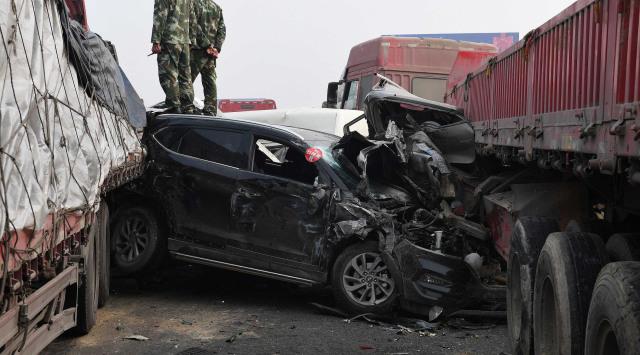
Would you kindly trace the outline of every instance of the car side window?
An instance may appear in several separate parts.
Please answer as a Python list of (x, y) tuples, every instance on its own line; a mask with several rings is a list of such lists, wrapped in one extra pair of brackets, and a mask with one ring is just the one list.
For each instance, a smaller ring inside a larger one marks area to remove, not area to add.
[(231, 131), (208, 129), (190, 129), (182, 138), (179, 146), (178, 153), (212, 162), (226, 165), (238, 168), (246, 168), (248, 159), (246, 153), (247, 141), (247, 137), (244, 133)]
[(266, 139), (259, 138), (254, 140), (254, 152), (253, 171), (259, 173), (291, 180), (310, 185), (314, 184), (319, 174), (317, 167), (313, 164), (308, 162), (303, 153), (296, 149), (284, 144)]
[(168, 127), (154, 134), (154, 136), (162, 146), (174, 152), (178, 152), (180, 145), (185, 134), (187, 130), (186, 128), (180, 128)]

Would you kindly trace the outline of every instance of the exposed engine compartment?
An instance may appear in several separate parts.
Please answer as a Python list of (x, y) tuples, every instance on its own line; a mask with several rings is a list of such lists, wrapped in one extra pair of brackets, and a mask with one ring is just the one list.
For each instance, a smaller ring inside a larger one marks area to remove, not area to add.
[[(368, 139), (357, 133), (349, 133), (334, 148), (335, 158), (362, 178), (357, 191), (359, 200), (367, 201), (390, 218), (392, 226), (395, 244), (401, 240), (408, 240), (416, 246), (439, 255), (455, 258), (469, 266), (486, 285), (495, 285), (501, 270), (499, 258), (491, 248), (488, 230), (482, 225), (467, 218), (463, 202), (462, 189), (456, 184), (459, 180), (450, 164), (472, 164), (476, 158), (473, 143), (473, 130), (466, 121), (452, 112), (434, 111), (427, 108), (390, 101), (381, 100), (376, 104), (367, 107), (377, 107), (377, 112), (373, 113), (377, 119), (367, 118), (371, 129), (382, 123), (386, 124), (384, 134), (371, 134), (375, 140)], [(389, 186), (384, 192), (379, 192), (378, 185)], [(436, 140), (446, 148), (441, 149)]]

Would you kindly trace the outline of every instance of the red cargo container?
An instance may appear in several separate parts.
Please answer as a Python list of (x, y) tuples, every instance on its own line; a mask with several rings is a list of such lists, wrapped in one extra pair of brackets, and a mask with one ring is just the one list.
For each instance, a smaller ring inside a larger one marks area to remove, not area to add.
[(462, 107), (476, 129), (478, 143), (486, 147), (514, 147), (530, 161), (546, 151), (588, 154), (592, 168), (610, 171), (614, 168), (617, 157), (640, 157), (640, 123), (636, 117), (640, 100), (639, 28), (640, 0), (610, 0), (606, 1), (580, 0), (529, 35), (517, 44), (455, 85), (447, 96), (447, 102)]
[(250, 111), (273, 110), (277, 109), (275, 100), (267, 99), (224, 99), (219, 101), (219, 110), (224, 113), (239, 112)]

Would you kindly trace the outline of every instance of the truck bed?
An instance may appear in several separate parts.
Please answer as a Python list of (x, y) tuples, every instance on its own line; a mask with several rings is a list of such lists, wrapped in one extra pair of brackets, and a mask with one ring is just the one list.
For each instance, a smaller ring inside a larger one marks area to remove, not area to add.
[(554, 163), (566, 165), (574, 158), (585, 159), (587, 168), (609, 173), (615, 170), (617, 158), (640, 158), (640, 119), (638, 115), (640, 100), (640, 0), (580, 0), (540, 27), (531, 32), (521, 41), (457, 83), (447, 95), (447, 102), (462, 108), (474, 125), (478, 146), (481, 152), (495, 154), (507, 160), (529, 161), (542, 159), (541, 165)]

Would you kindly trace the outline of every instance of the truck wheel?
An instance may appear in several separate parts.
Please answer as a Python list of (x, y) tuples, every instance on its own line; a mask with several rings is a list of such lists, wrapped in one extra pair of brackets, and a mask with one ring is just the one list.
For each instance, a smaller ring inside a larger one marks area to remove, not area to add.
[(99, 291), (99, 279), (98, 275), (100, 271), (100, 255), (96, 241), (98, 234), (97, 228), (92, 228), (87, 245), (83, 248), (84, 268), (84, 274), (81, 278), (82, 282), (78, 290), (77, 324), (73, 332), (77, 335), (87, 335), (96, 322), (98, 305)]
[(533, 353), (533, 292), (537, 261), (542, 248), (548, 235), (559, 230), (557, 222), (553, 219), (537, 217), (521, 217), (514, 226), (514, 230), (511, 240), (511, 245), (508, 263), (507, 298), (507, 310), (509, 337), (511, 348), (516, 355), (528, 355)]
[(597, 235), (586, 233), (576, 233), (565, 232), (550, 234), (540, 254), (537, 267), (534, 291), (534, 348), (536, 354), (583, 354), (584, 348), (584, 341), (589, 303), (594, 285), (600, 270), (607, 261), (604, 245)]
[(606, 245), (606, 249), (610, 259), (612, 262), (625, 261), (640, 261), (640, 235), (634, 234), (616, 234), (610, 237)]
[(607, 265), (600, 274), (596, 283), (589, 311), (586, 334), (585, 355), (636, 354), (640, 349), (640, 263), (634, 262), (621, 262)]
[(100, 254), (99, 277), (98, 307), (101, 308), (105, 306), (109, 297), (110, 289), (110, 279), (111, 275), (110, 268), (110, 261), (111, 257), (110, 252), (109, 216), (109, 209), (107, 204), (104, 201), (101, 205), (97, 218), (97, 231), (96, 236), (99, 243), (98, 253)]
[(334, 264), (331, 278), (333, 293), (337, 303), (347, 311), (354, 314), (374, 313), (382, 314), (391, 312), (398, 296), (398, 286), (389, 271), (380, 253), (376, 242), (368, 241), (347, 247), (339, 256)]
[(152, 211), (144, 207), (133, 206), (125, 207), (118, 211), (112, 231), (111, 239), (114, 265), (123, 273), (129, 275), (152, 270), (156, 268), (164, 258), (166, 251), (166, 239), (164, 235), (164, 229), (160, 227), (159, 222), (155, 215)]

